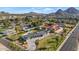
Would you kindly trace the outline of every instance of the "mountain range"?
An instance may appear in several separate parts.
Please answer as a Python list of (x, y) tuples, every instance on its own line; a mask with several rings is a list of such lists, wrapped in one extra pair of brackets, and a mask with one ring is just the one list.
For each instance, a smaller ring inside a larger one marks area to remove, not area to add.
[(79, 14), (79, 10), (75, 9), (77, 8), (71, 7), (65, 10), (64, 11), (60, 9), (58, 10), (57, 11), (55, 14)]
[[(79, 10), (77, 10), (76, 8), (73, 7), (71, 7), (65, 10), (62, 10), (62, 9), (57, 10), (56, 12), (49, 13), (48, 15), (70, 15), (70, 14), (72, 15), (75, 14), (75, 15), (79, 15)], [(24, 14), (21, 14), (21, 15), (47, 15), (47, 14), (43, 14), (43, 13), (36, 13), (36, 12), (24, 13)], [(2, 14), (3, 15), (3, 14), (11, 14), (7, 12), (4, 12), (4, 11), (0, 12), (0, 16)], [(12, 15), (13, 15), (13, 14)], [(15, 15), (15, 14), (14, 14)], [(18, 15), (18, 14), (17, 15)], [(19, 14), (20, 15), (20, 14)]]

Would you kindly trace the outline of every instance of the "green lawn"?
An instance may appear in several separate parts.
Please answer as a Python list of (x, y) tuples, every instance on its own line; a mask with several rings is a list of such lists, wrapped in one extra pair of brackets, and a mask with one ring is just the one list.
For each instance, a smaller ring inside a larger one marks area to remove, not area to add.
[(0, 34), (0, 38), (4, 36)]
[(23, 35), (25, 32), (20, 32), (22, 33), (14, 34), (9, 35), (6, 37), (13, 41), (18, 40), (16, 39), (20, 39), (18, 38)]
[(58, 42), (57, 42), (55, 37), (57, 36), (53, 35), (50, 35), (50, 36), (43, 39), (38, 42), (37, 49), (38, 50), (50, 51), (54, 51), (59, 47), (62, 42), (63, 42), (64, 38), (63, 38), (60, 36), (58, 36)]
[(0, 34), (0, 38), (4, 37), (6, 35)]
[(2, 32), (6, 30), (2, 28), (1, 29), (0, 27), (0, 32)]

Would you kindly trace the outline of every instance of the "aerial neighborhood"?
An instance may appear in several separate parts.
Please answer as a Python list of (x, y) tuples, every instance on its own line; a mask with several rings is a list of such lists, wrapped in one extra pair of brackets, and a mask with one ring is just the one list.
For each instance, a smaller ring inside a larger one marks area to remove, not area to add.
[[(76, 9), (72, 7), (64, 11), (60, 10), (56, 11), (56, 13), (51, 13), (47, 14), (37, 13), (33, 12), (21, 14), (11, 14), (4, 12), (0, 13), (0, 43), (3, 44), (6, 48), (5, 49), (3, 48), (4, 49), (2, 50), (7, 50), (7, 47), (9, 51), (10, 50), (13, 51), (56, 51), (58, 48), (62, 43), (65, 39), (68, 33), (75, 27), (78, 22), (78, 17), (73, 14), (72, 15), (69, 13), (67, 12), (71, 10), (72, 12), (72, 13), (77, 11), (76, 10)], [(72, 11), (73, 8), (74, 11)]]

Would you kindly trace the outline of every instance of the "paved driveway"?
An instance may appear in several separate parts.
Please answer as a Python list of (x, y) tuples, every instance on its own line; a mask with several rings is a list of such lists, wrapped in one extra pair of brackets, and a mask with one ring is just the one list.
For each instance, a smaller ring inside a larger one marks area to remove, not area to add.
[(0, 51), (11, 51), (9, 49), (2, 44), (0, 42)]

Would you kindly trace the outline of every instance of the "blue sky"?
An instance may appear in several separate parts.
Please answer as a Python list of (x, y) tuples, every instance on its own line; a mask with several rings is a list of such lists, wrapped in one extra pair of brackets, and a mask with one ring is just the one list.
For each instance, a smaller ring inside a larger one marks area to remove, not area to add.
[[(55, 12), (59, 9), (60, 9), (64, 10), (68, 8), (66, 7), (0, 7), (0, 11), (3, 11), (11, 13), (24, 13), (33, 12), (42, 13), (46, 13), (47, 14), (48, 13)], [(75, 8), (78, 9), (79, 9), (79, 8)]]

